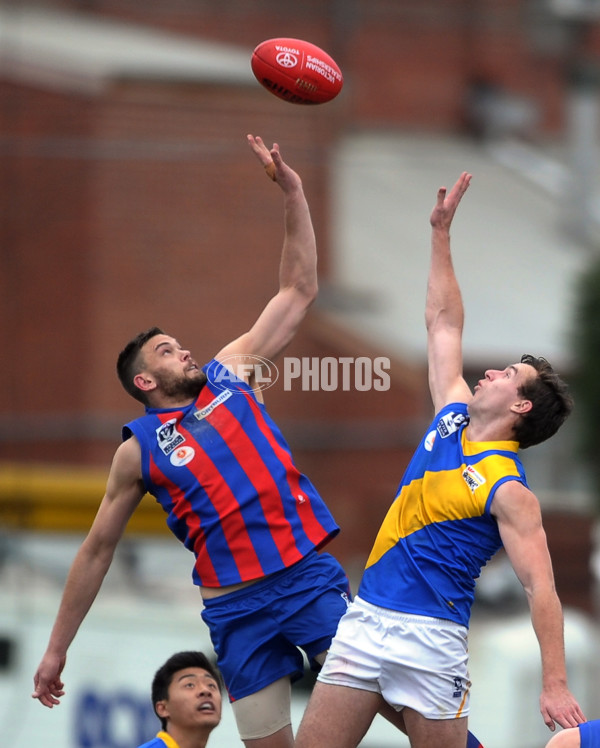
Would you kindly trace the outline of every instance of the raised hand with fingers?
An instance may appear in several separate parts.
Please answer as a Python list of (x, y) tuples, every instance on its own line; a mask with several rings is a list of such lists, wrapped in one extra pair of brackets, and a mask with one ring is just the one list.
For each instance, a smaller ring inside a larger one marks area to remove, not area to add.
[(267, 175), (281, 187), (284, 192), (288, 192), (301, 187), (301, 180), (298, 174), (287, 165), (282, 158), (278, 144), (274, 143), (271, 149), (267, 147), (261, 137), (248, 134), (247, 140), (251, 148), (264, 168)]
[(463, 172), (448, 194), (446, 187), (440, 187), (437, 194), (437, 200), (430, 217), (430, 223), (433, 229), (442, 229), (447, 230), (450, 226), (457, 208), (462, 198), (469, 186), (472, 178), (471, 174), (467, 172)]

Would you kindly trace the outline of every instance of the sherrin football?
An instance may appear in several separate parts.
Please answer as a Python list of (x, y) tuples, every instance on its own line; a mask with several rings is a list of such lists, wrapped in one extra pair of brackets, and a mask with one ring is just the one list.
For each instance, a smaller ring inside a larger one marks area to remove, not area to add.
[(264, 41), (254, 49), (251, 59), (251, 68), (256, 78), (269, 92), (288, 102), (299, 104), (321, 104), (330, 101), (340, 93), (343, 83), (343, 78), (340, 68), (330, 55), (312, 43), (294, 38), (272, 38)]

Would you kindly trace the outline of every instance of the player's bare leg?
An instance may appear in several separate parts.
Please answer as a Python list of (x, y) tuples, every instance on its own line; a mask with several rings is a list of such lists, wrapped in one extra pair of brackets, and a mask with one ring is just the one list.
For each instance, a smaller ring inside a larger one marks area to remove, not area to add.
[(382, 705), (382, 697), (377, 693), (341, 686), (330, 685), (317, 681), (300, 725), (296, 738), (295, 748), (355, 748), (363, 738)]
[(405, 726), (410, 737), (411, 748), (464, 748), (467, 744), (467, 717), (443, 720), (427, 719), (417, 712), (409, 708), (404, 708), (403, 713)]

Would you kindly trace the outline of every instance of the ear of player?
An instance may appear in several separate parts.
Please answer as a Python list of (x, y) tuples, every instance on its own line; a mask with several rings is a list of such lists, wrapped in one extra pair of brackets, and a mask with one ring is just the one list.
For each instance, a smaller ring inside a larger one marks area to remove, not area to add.
[(343, 77), (339, 67), (329, 54), (310, 42), (292, 38), (272, 38), (264, 41), (254, 49), (251, 59), (251, 68), (259, 83), (274, 95), (288, 102), (298, 104), (322, 104), (330, 101), (340, 93), (343, 85)]

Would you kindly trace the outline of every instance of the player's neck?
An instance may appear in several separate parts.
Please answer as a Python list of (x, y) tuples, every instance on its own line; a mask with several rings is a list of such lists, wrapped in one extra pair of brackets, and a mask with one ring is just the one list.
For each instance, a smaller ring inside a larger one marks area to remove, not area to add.
[(186, 730), (180, 729), (170, 726), (168, 733), (171, 738), (176, 742), (178, 748), (206, 748), (210, 734), (213, 728), (211, 727), (198, 727), (193, 730)]
[(166, 410), (173, 409), (173, 410), (178, 409), (182, 410), (194, 403), (196, 398), (187, 396), (188, 397), (174, 397), (159, 396), (149, 399), (148, 407), (152, 409)]
[(496, 419), (492, 422), (488, 422), (472, 417), (466, 429), (465, 435), (467, 439), (472, 442), (511, 441), (515, 440), (512, 424), (512, 418), (505, 421), (501, 421)]

